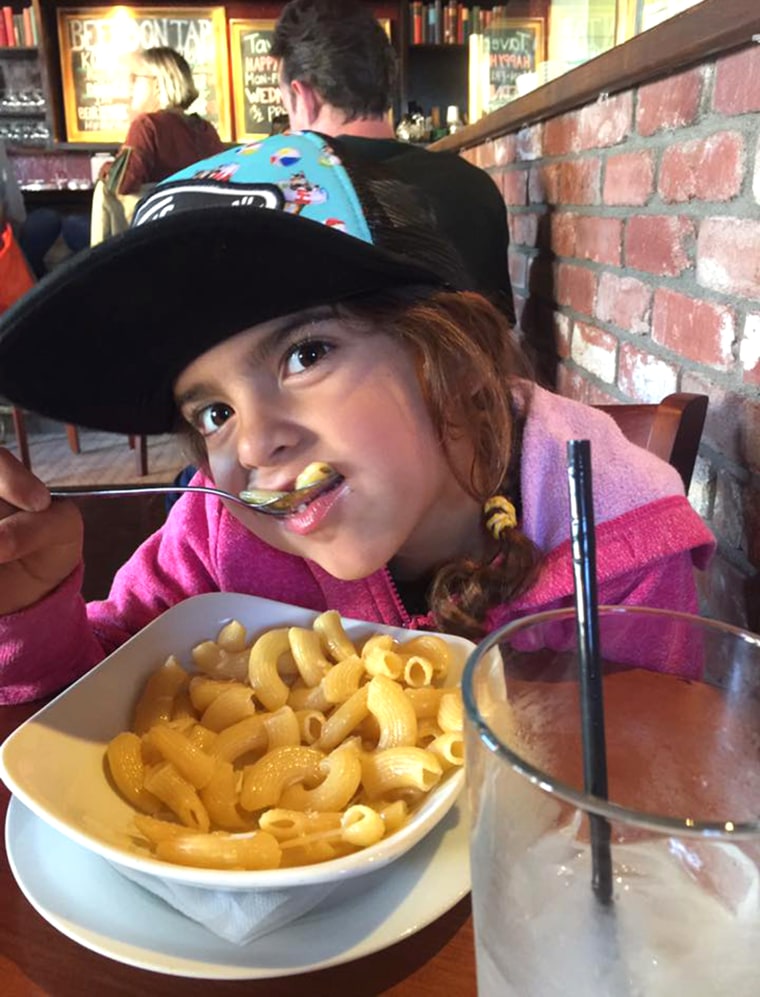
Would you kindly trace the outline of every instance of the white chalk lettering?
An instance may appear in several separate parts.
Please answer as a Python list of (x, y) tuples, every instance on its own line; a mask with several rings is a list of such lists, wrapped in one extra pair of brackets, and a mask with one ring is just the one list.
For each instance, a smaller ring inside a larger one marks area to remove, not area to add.
[(265, 55), (270, 51), (271, 43), (269, 39), (262, 36), (258, 31), (241, 37), (241, 47), (244, 55)]

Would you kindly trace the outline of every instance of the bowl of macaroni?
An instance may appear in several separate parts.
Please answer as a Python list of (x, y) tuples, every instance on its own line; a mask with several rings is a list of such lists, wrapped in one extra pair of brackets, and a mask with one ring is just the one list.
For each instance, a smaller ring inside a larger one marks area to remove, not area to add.
[(335, 883), (376, 870), (407, 852), (445, 817), (464, 787), (461, 698), (458, 687), (463, 665), (474, 645), (465, 638), (386, 627), (243, 595), (216, 593), (194, 597), (170, 609), (18, 728), (4, 743), (0, 757), (3, 779), (20, 801), (57, 830), (129, 874), (215, 890), (277, 890)]

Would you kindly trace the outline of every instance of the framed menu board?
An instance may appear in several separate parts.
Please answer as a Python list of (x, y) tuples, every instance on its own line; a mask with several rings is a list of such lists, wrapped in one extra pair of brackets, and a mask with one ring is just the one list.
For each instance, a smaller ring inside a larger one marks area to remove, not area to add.
[(276, 60), (270, 54), (275, 20), (231, 19), (230, 24), (230, 41), (232, 72), (232, 91), (234, 107), (235, 138), (239, 141), (262, 138), (272, 133), (272, 122), (277, 116), (287, 114), (280, 100)]
[(129, 86), (128, 57), (135, 50), (167, 45), (180, 52), (191, 66), (199, 97), (191, 109), (212, 122), (224, 141), (231, 140), (228, 56), (224, 7), (116, 7), (62, 8), (57, 12), (67, 140), (120, 144), (124, 140), (128, 126)]
[(492, 111), (518, 96), (517, 77), (536, 72), (540, 63), (544, 61), (544, 18), (511, 19), (499, 17), (493, 20), (486, 33), (488, 48), (488, 93), (487, 110)]

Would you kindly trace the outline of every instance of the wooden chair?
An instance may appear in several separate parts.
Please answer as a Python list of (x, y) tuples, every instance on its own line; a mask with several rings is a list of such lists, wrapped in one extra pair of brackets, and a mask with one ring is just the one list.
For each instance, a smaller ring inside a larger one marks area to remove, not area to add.
[(667, 396), (658, 404), (607, 404), (595, 406), (613, 417), (626, 437), (637, 445), (641, 446), (665, 460), (678, 470), (687, 492), (691, 481), (707, 411), (708, 395), (688, 393), (674, 393)]
[[(31, 469), (31, 459), (24, 410), (16, 406), (10, 406), (20, 458), (25, 467)], [(128, 438), (130, 448), (135, 451), (137, 473), (141, 476), (148, 475), (148, 454), (147, 437), (131, 435)], [(73, 453), (77, 454), (81, 453), (78, 427), (71, 424), (66, 424), (66, 431), (68, 442)]]

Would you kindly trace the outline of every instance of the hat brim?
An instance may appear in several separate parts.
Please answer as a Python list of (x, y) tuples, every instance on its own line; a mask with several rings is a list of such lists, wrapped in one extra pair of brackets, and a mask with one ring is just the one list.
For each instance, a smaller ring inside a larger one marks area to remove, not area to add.
[(193, 360), (229, 336), (273, 318), (400, 285), (418, 284), (443, 285), (442, 278), (389, 252), (318, 223), (274, 210), (249, 208), (231, 211), (223, 207), (180, 213), (120, 234), (72, 259), (36, 285), (0, 320), (0, 392), (14, 403), (60, 421), (118, 433), (157, 434), (175, 430), (177, 417), (171, 390), (176, 377)]

